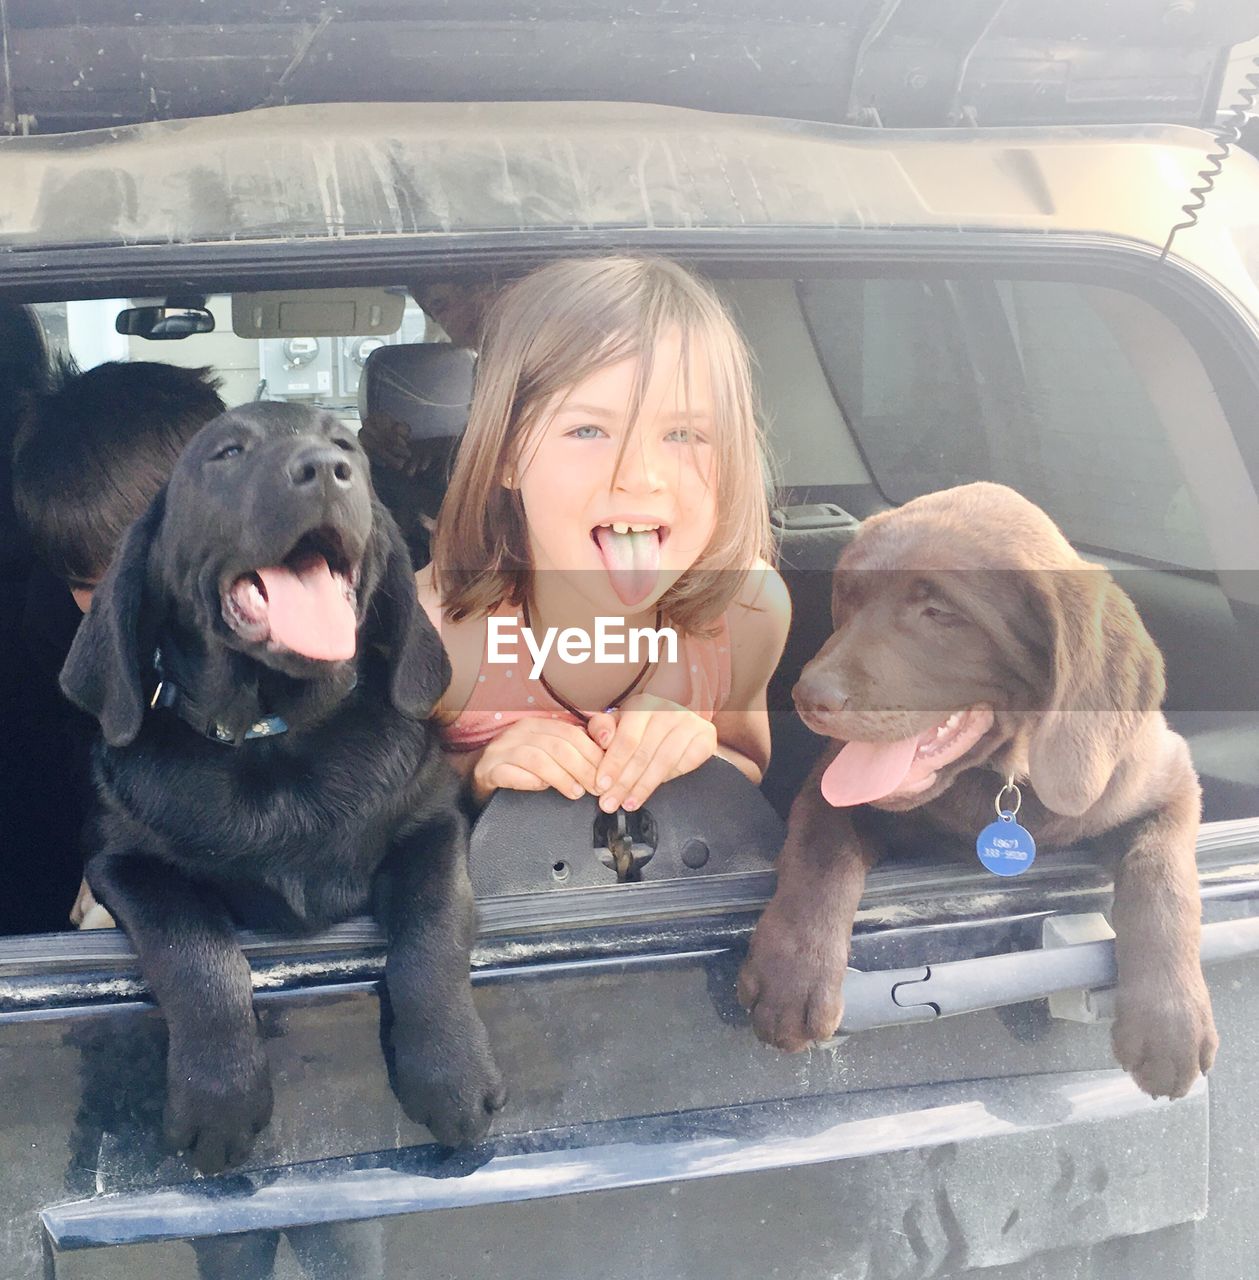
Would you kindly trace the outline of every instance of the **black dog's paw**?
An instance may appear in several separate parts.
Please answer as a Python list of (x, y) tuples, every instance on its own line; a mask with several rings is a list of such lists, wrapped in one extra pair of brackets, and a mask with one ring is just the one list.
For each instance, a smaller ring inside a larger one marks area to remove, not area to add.
[(1199, 971), (1194, 971), (1179, 982), (1132, 982), (1120, 985), (1116, 1005), (1116, 1020), (1111, 1033), (1116, 1058), (1143, 1091), (1154, 1097), (1178, 1098), (1187, 1093), (1200, 1073), (1206, 1074), (1212, 1066), (1218, 1044), (1209, 993)]
[(165, 1140), (172, 1150), (183, 1153), (202, 1174), (213, 1175), (245, 1160), (257, 1136), (271, 1119), (273, 1099), (268, 1062), (260, 1044), (255, 1043), (249, 1056), (242, 1061), (213, 1064), (199, 1056), (180, 1060), (173, 1054), (168, 1062), (168, 1085), (165, 1118)]
[(427, 1126), (439, 1144), (454, 1147), (472, 1146), (486, 1135), (494, 1114), (505, 1105), (507, 1094), (502, 1078), (489, 1049), (488, 1038), (478, 1019), (475, 1030), (460, 1036), (433, 1037), (429, 1042), (407, 1042), (395, 1037), (394, 1048), (396, 1093), (405, 1113), (413, 1121)]

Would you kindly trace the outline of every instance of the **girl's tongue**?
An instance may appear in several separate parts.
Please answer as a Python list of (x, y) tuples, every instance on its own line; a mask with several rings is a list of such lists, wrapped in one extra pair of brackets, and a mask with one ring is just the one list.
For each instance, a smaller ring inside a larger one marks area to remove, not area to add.
[(621, 602), (628, 607), (636, 605), (646, 598), (656, 586), (660, 560), (660, 533), (658, 529), (644, 531), (616, 532), (610, 525), (600, 525), (593, 532), (613, 588)]

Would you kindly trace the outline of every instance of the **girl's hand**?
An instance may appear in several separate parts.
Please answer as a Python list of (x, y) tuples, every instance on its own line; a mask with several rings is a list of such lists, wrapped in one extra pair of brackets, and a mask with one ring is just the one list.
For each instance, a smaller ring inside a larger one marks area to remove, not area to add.
[(84, 877), (81, 882), (80, 888), (69, 918), (77, 928), (86, 929), (111, 928), (116, 927), (114, 919), (105, 908), (98, 903)]
[(605, 750), (594, 790), (600, 796), (599, 807), (610, 814), (623, 806), (627, 811), (639, 808), (660, 784), (695, 770), (715, 754), (718, 743), (716, 728), (711, 722), (679, 704), (650, 694), (637, 694), (626, 700), (616, 713), (598, 713), (590, 719), (587, 732)]
[(471, 784), (474, 798), (483, 805), (497, 788), (537, 791), (553, 788), (572, 799), (579, 799), (584, 793), (596, 794), (596, 773), (604, 754), (584, 729), (565, 721), (528, 718), (513, 723), (486, 746), (472, 769)]

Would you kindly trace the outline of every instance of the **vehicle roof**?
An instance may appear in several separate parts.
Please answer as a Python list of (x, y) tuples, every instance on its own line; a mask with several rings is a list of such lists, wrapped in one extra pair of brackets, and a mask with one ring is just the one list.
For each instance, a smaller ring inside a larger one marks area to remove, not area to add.
[(702, 109), (914, 127), (947, 125), (972, 115), (982, 124), (1170, 121), (1205, 125), (1214, 117), (1229, 47), (1259, 34), (1254, 0), (1153, 4), (1147, 0), (927, 0), (687, 0), (683, 3), (626, 5), (617, 0), (356, 0), (294, 0), (260, 4), (255, 0), (145, 0), (7, 0), (0, 8), (0, 133), (56, 133), (145, 121), (194, 118), (270, 105), (350, 101), (589, 100), (647, 101)]

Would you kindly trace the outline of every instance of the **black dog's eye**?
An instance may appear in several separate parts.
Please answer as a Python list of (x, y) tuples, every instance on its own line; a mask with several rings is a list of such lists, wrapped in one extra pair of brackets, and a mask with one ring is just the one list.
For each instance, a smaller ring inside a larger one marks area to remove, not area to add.
[(236, 444), (232, 443), (226, 445), (221, 448), (212, 456), (212, 460), (217, 461), (230, 459), (242, 453), (241, 447)]

